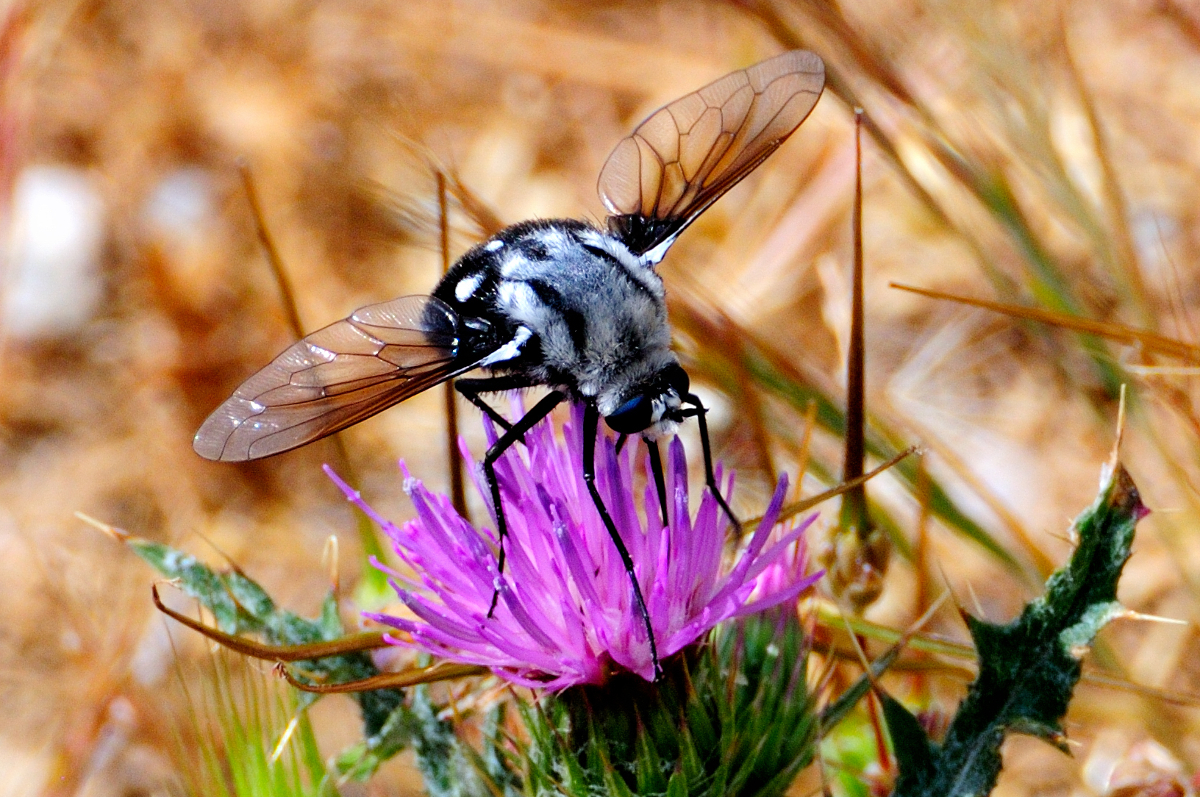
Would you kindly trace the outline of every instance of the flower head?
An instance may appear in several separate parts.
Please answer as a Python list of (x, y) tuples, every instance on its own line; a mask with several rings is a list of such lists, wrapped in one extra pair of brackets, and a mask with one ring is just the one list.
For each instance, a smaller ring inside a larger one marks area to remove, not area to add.
[[(389, 641), (453, 661), (484, 665), (513, 683), (555, 690), (578, 684), (601, 684), (617, 666), (652, 680), (654, 671), (650, 647), (629, 578), (587, 491), (582, 475), (581, 417), (578, 408), (564, 430), (565, 443), (556, 440), (548, 421), (525, 433), (525, 447), (515, 446), (496, 463), (508, 528), (506, 573), (497, 572), (497, 541), (492, 530), (475, 528), (454, 510), (447, 497), (431, 493), (401, 465), (418, 516), (400, 528), (378, 516), (343, 482), (330, 474), (351, 500), (383, 528), (412, 575), (386, 569), (411, 619), (375, 613), (367, 616), (405, 633)], [(618, 454), (607, 436), (597, 446), (597, 486), (632, 558), (645, 600), (660, 657), (666, 658), (701, 638), (718, 623), (797, 599), (821, 574), (807, 575), (804, 533), (812, 518), (793, 528), (773, 531), (788, 483), (782, 478), (761, 523), (730, 568), (722, 568), (728, 521), (706, 490), (694, 519), (689, 515), (686, 458), (679, 438), (672, 441), (667, 458), (668, 524), (663, 528), (654, 481), (647, 477), (642, 512), (638, 513), (633, 476), (634, 445)], [(481, 495), (489, 494), (477, 467), (473, 477)], [(492, 617), (487, 616), (497, 584), (500, 596)]]

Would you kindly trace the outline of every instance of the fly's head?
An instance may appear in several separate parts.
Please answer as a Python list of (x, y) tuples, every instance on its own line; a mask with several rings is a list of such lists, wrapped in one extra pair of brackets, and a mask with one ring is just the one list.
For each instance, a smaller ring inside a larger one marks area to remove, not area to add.
[(652, 377), (613, 401), (614, 408), (606, 412), (604, 406), (600, 408), (608, 427), (619, 433), (629, 435), (639, 434), (652, 440), (673, 434), (684, 416), (681, 411), (684, 399), (689, 395), (689, 378), (681, 366), (673, 361), (654, 373)]

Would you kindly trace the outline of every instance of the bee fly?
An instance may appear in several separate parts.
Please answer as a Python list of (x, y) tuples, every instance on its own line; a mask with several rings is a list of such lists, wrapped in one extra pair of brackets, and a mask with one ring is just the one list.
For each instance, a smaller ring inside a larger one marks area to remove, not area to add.
[[(680, 233), (713, 203), (765, 160), (807, 117), (824, 88), (824, 65), (817, 55), (797, 49), (726, 76), (657, 110), (615, 148), (599, 175), (598, 192), (609, 213), (605, 230), (577, 220), (537, 220), (515, 224), (465, 253), (428, 296), (407, 296), (367, 307), (296, 342), (238, 388), (203, 424), (193, 439), (196, 452), (210, 460), (244, 461), (281, 453), (339, 431), (446, 380), (482, 368), (490, 377), (457, 379), (456, 389), (504, 430), (484, 456), (483, 467), (498, 527), (498, 569), (503, 573), (507, 528), (494, 466), (499, 457), (558, 404), (568, 398), (584, 405), (582, 470), (590, 495), (631, 579), (638, 610), (646, 626), (656, 674), (659, 670), (656, 642), (632, 562), (595, 485), (595, 448), (599, 418), (621, 436), (640, 434), (647, 444), (664, 524), (668, 513), (658, 441), (689, 416), (698, 419), (708, 489), (737, 526), (714, 478), (704, 409), (671, 348), (663, 283), (654, 268)], [(507, 421), (481, 398), (480, 394), (528, 388), (545, 385), (552, 390), (514, 424)]]

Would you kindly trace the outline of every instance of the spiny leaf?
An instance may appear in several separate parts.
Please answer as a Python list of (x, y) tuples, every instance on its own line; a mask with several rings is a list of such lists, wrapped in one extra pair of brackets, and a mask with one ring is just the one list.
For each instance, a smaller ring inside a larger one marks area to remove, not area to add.
[(1065, 751), (1065, 734), (1060, 723), (1081, 673), (1080, 659), (1097, 632), (1121, 610), (1116, 600), (1117, 583), (1131, 548), (1136, 522), (1148, 514), (1129, 475), (1115, 459), (1104, 471), (1097, 501), (1074, 522), (1079, 545), (1068, 563), (1049, 578), (1045, 595), (1027, 605), (1019, 618), (1004, 626), (967, 617), (979, 659), (980, 672), (955, 716), (941, 745), (932, 744), (911, 714), (897, 702), (884, 695), (884, 711), (900, 772), (893, 795), (982, 795), (993, 789), (1001, 767), (1000, 745), (1008, 733), (1023, 733), (1040, 737)]
[(892, 739), (893, 753), (896, 759), (900, 773), (897, 781), (896, 794), (903, 793), (909, 782), (923, 783), (935, 779), (935, 750), (915, 716), (896, 700), (886, 693), (881, 695), (881, 701), (884, 717)]
[(434, 705), (427, 686), (413, 688), (412, 708), (408, 715), (412, 723), (411, 734), (417, 765), (423, 776), (426, 792), (432, 797), (482, 797), (489, 793), (455, 732), (453, 724), (440, 716), (440, 707)]
[(131, 550), (165, 577), (175, 580), (180, 588), (199, 601), (212, 612), (219, 628), (223, 631), (234, 634), (249, 631), (261, 631), (266, 629), (262, 619), (238, 603), (235, 590), (230, 587), (228, 574), (218, 573), (194, 557), (165, 545), (136, 537), (129, 537), (126, 541)]
[[(212, 612), (220, 629), (228, 633), (259, 632), (270, 645), (298, 645), (338, 639), (344, 632), (338, 613), (336, 597), (331, 593), (326, 596), (319, 617), (308, 619), (277, 607), (266, 591), (252, 579), (236, 569), (217, 571), (192, 556), (160, 543), (126, 535), (123, 539), (136, 554)], [(398, 732), (396, 713), (406, 711), (401, 690), (381, 689), (354, 694), (363, 715), (365, 741), (345, 753), (339, 760), (355, 778), (365, 778), (383, 761), (407, 745), (409, 737)], [(330, 683), (362, 680), (380, 673), (366, 653), (351, 653), (302, 662), (297, 667), (310, 678)], [(299, 704), (305, 708), (318, 698), (315, 694), (303, 692), (298, 695)]]

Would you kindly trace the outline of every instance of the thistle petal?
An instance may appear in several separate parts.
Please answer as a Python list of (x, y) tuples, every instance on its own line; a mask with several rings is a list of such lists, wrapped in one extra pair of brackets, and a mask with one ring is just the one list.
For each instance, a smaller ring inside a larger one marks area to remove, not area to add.
[[(408, 639), (387, 637), (395, 644), (459, 662), (484, 665), (514, 684), (556, 691), (576, 684), (600, 684), (619, 667), (651, 680), (654, 670), (649, 643), (621, 560), (593, 504), (582, 477), (582, 409), (576, 406), (560, 440), (547, 420), (525, 433), (525, 446), (515, 446), (495, 463), (508, 527), (506, 574), (498, 574), (496, 536), (492, 529), (475, 527), (456, 513), (447, 498), (432, 494), (400, 464), (417, 517), (400, 528), (375, 514), (354, 490), (327, 469), (335, 484), (386, 533), (404, 566), (397, 571), (380, 565), (413, 617), (367, 614), (370, 619), (408, 635)], [(649, 457), (636, 458), (631, 446), (618, 455), (612, 440), (604, 436), (597, 444), (597, 487), (628, 550), (645, 597), (660, 656), (670, 656), (697, 641), (722, 621), (793, 601), (821, 575), (807, 575), (804, 535), (812, 517), (791, 528), (775, 528), (788, 483), (782, 478), (760, 526), (728, 569), (723, 562), (728, 521), (706, 490), (694, 519), (689, 513), (687, 456), (678, 437), (670, 445), (666, 456), (669, 523), (662, 525), (659, 497), (649, 473)], [(633, 462), (640, 462), (647, 477), (639, 507)], [(470, 473), (476, 488), (488, 502), (488, 492), (479, 467)], [(732, 490), (733, 475), (717, 468), (717, 482)], [(494, 426), (484, 418), (487, 440), (498, 439)], [(500, 597), (492, 617), (487, 615), (496, 589)]]

